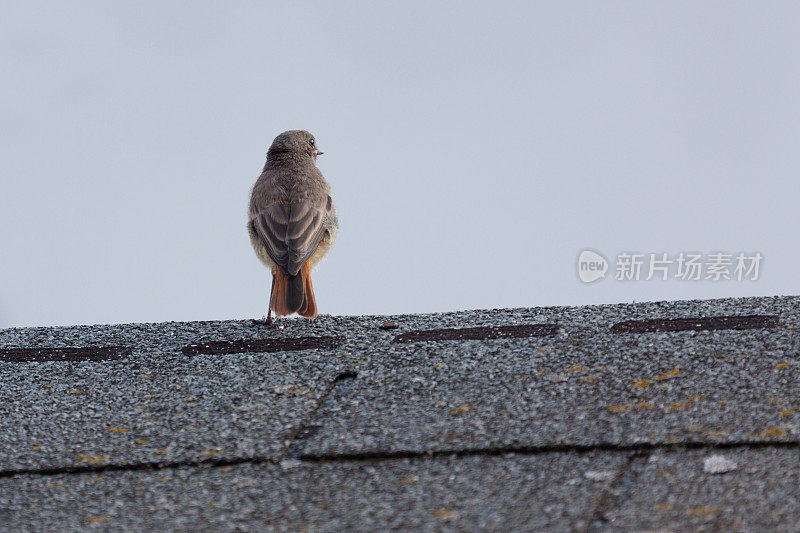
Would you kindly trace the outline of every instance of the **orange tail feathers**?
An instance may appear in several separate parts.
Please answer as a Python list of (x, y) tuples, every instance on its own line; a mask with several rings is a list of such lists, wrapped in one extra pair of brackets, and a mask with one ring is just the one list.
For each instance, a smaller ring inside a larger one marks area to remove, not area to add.
[(303, 277), (305, 297), (305, 308), (298, 312), (302, 316), (309, 318), (315, 318), (317, 315), (317, 307), (312, 283), (310, 262), (306, 262), (302, 268), (301, 273)]
[(269, 305), (277, 316), (286, 316), (296, 312), (305, 317), (312, 318), (317, 317), (317, 308), (310, 273), (310, 265), (307, 261), (296, 276), (289, 276), (278, 266), (273, 271), (273, 282)]
[(277, 316), (285, 316), (291, 314), (291, 312), (286, 305), (287, 283), (287, 277), (280, 267), (276, 267), (273, 271), (273, 281), (269, 307), (274, 311)]

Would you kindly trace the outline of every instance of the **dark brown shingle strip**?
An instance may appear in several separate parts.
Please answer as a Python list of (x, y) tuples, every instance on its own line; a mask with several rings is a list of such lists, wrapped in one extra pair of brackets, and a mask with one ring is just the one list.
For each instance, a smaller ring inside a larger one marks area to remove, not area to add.
[(778, 327), (778, 317), (773, 315), (747, 315), (745, 316), (723, 316), (665, 319), (630, 320), (617, 323), (610, 330), (614, 333), (635, 333), (720, 330), (743, 330), (769, 328)]
[(425, 341), (470, 340), (536, 337), (551, 336), (556, 334), (558, 330), (558, 324), (529, 324), (525, 325), (489, 327), (457, 328), (412, 331), (398, 335), (393, 339), (392, 343), (404, 343)]
[(272, 339), (258, 339), (227, 341), (215, 341), (187, 345), (181, 350), (184, 355), (217, 355), (241, 353), (252, 353), (291, 351), (299, 351), (319, 348), (326, 349), (333, 349), (337, 347), (344, 341), (344, 337), (298, 337), (296, 338)]
[(130, 347), (114, 346), (91, 346), (86, 347), (46, 348), (10, 348), (0, 349), (0, 361), (13, 362), (71, 361), (97, 361), (118, 359), (130, 355), (132, 351)]

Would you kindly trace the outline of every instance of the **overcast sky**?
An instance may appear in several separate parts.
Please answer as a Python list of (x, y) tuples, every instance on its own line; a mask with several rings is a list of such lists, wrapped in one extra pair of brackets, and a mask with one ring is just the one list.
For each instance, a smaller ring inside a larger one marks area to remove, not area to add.
[[(270, 276), (252, 252), (245, 228), (248, 197), (273, 137), (285, 129), (309, 129), (325, 154), (317, 162), (332, 188), (341, 223), (337, 243), (313, 276), (321, 314), (376, 314), (799, 293), (798, 200), (800, 196), (800, 9), (796, 2), (670, 1), (426, 2), (3, 2), (0, 23), (0, 121), (3, 133), (0, 145), (0, 327), (259, 317), (266, 313)], [(616, 281), (614, 261), (619, 252), (665, 253), (760, 252), (764, 257), (758, 281)], [(589, 285), (577, 279), (576, 256), (587, 247), (600, 252), (612, 263), (606, 278)]]

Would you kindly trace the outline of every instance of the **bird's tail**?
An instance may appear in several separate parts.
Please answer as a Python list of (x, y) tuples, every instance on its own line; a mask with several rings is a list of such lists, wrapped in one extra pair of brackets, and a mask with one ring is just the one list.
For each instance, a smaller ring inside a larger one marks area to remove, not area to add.
[(310, 264), (306, 261), (298, 274), (293, 276), (285, 273), (280, 267), (276, 267), (273, 272), (273, 283), (270, 301), (270, 307), (277, 316), (285, 316), (296, 312), (305, 317), (312, 318), (317, 317), (317, 309), (310, 272)]

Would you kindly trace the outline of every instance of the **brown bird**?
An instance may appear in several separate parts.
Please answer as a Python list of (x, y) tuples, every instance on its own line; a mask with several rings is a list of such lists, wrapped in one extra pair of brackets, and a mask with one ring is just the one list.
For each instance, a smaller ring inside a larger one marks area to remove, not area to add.
[(318, 315), (310, 272), (328, 253), (335, 239), (338, 223), (328, 184), (315, 164), (317, 156), (324, 153), (318, 150), (314, 136), (305, 130), (289, 130), (277, 136), (268, 150), (266, 163), (252, 190), (249, 211), (248, 230), (253, 248), (261, 261), (272, 271), (273, 278), (266, 324), (272, 323), (271, 311), (279, 317), (297, 313), (310, 319)]

